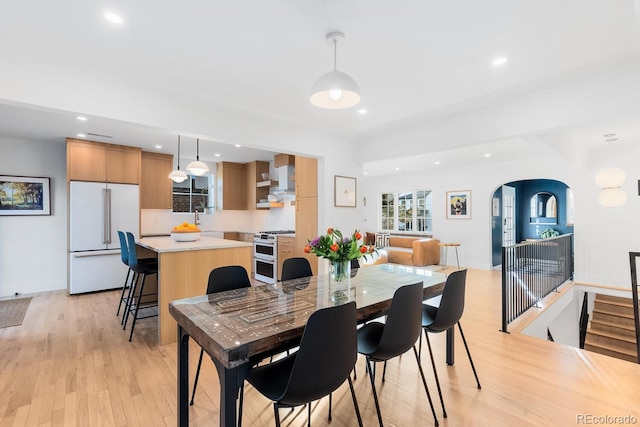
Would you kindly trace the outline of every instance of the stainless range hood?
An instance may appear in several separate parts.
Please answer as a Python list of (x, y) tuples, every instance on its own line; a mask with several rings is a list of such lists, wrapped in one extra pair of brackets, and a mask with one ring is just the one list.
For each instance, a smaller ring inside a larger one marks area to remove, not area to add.
[(278, 192), (295, 193), (295, 170), (293, 165), (285, 165), (277, 168), (278, 178)]

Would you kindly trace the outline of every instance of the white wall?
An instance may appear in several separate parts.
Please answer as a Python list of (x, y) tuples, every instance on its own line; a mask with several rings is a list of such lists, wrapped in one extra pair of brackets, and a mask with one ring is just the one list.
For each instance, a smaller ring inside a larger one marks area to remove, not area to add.
[(18, 293), (22, 294), (63, 289), (67, 288), (67, 200), (66, 177), (66, 152), (64, 139), (57, 143), (37, 143), (0, 136), (0, 174), (4, 175), (50, 177), (51, 199), (51, 216), (0, 216), (0, 297)]
[[(640, 200), (638, 190), (637, 160), (640, 156), (640, 141), (626, 151), (609, 153), (611, 162), (626, 171), (627, 179), (622, 187), (630, 198), (624, 208), (603, 208), (597, 203), (598, 189), (594, 182), (594, 177), (599, 165), (582, 170), (566, 164), (562, 158), (552, 158), (542, 163), (538, 160), (525, 160), (490, 166), (478, 166), (462, 170), (449, 169), (439, 173), (429, 172), (364, 178), (360, 198), (367, 197), (368, 204), (364, 211), (365, 230), (376, 230), (378, 221), (377, 201), (381, 192), (402, 190), (431, 189), (433, 193), (433, 236), (445, 242), (459, 242), (460, 265), (483, 269), (491, 269), (491, 198), (496, 188), (505, 183), (518, 180), (544, 178), (562, 181), (573, 189), (575, 197), (575, 280), (580, 282), (628, 287), (630, 282), (628, 252), (640, 250)], [(471, 190), (471, 220), (446, 220), (445, 215), (445, 193), (452, 190)]]

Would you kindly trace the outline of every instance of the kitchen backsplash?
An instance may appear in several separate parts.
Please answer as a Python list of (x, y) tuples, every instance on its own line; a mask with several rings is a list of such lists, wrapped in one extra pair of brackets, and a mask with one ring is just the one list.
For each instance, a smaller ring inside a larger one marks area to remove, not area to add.
[[(212, 214), (199, 214), (200, 221), (199, 228), (204, 231), (230, 231), (253, 232), (267, 230), (276, 230), (295, 229), (295, 207), (287, 203), (285, 207), (266, 210), (248, 211), (216, 211)], [(194, 213), (174, 213), (170, 210), (141, 209), (141, 235), (168, 234), (173, 226), (186, 221), (190, 223), (194, 223)]]

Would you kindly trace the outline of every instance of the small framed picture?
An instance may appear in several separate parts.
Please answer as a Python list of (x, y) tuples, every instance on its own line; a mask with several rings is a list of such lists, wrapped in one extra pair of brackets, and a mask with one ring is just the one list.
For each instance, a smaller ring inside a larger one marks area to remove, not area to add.
[(334, 207), (356, 207), (356, 178), (334, 175)]
[(471, 190), (461, 190), (459, 191), (450, 191), (446, 192), (447, 213), (446, 216), (447, 219), (471, 219)]
[(50, 215), (50, 178), (34, 177), (8, 176), (0, 175), (0, 216), (46, 215)]

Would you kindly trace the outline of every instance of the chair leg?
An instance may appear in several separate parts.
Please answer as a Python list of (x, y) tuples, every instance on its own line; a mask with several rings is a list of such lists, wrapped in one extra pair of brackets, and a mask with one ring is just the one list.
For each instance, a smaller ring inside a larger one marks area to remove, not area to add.
[(307, 405), (308, 415), (307, 426), (310, 427), (311, 427), (310, 418), (311, 420), (311, 403), (310, 401)]
[(142, 282), (141, 283), (140, 288), (136, 302), (136, 305), (133, 319), (130, 334), (129, 341), (131, 341), (138, 316), (138, 314), (140, 306), (140, 301), (143, 294), (143, 291), (146, 278), (146, 274), (143, 274)]
[(204, 350), (201, 348), (199, 359), (195, 376), (191, 399), (190, 402), (190, 406), (193, 406), (194, 402), (195, 395), (199, 377), (201, 366), (203, 358)]
[(274, 403), (274, 412), (276, 424), (276, 427), (281, 427), (280, 418), (279, 416), (278, 405), (277, 403)]
[(427, 329), (423, 329), (428, 347), (429, 352), (432, 366), (436, 383), (443, 412), (443, 417), (447, 419), (447, 415), (444, 403), (440, 384), (434, 359), (432, 349), (428, 335)]
[(479, 381), (475, 367), (471, 357), (471, 355), (465, 338), (460, 322), (458, 322), (458, 326), (467, 354), (474, 374), (477, 384), (477, 388), (481, 390), (481, 385)]
[(129, 289), (127, 300), (125, 306), (125, 313), (123, 314), (123, 318), (121, 322), (123, 326), (123, 330), (125, 330), (127, 325), (128, 319), (130, 313), (132, 300), (135, 294), (135, 290), (137, 286), (139, 278), (139, 275), (134, 272), (132, 279), (132, 283)]
[(383, 367), (382, 383), (383, 382), (385, 382), (386, 371), (387, 365), (387, 361), (385, 361)]
[(349, 375), (348, 380), (349, 384), (353, 402), (354, 402), (354, 405), (358, 421), (358, 423), (359, 427), (363, 427), (363, 425), (362, 420), (357, 401), (354, 388), (350, 377)]
[(240, 396), (239, 397), (238, 420), (237, 427), (242, 427), (242, 420), (243, 408), (244, 388), (244, 381), (242, 381), (239, 392)]
[(128, 269), (127, 272), (126, 278), (124, 283), (118, 308), (116, 315), (118, 316), (120, 312), (121, 307), (124, 300), (124, 296), (127, 289), (128, 281), (129, 283), (129, 277), (132, 269)]
[(331, 422), (332, 418), (331, 409), (332, 411), (332, 393), (330, 393), (329, 396), (329, 408), (328, 417), (328, 421)]
[(428, 399), (431, 410), (434, 418), (435, 426), (437, 427), (439, 424), (436, 414), (435, 410), (426, 381), (424, 374), (417, 351), (414, 344), (413, 350), (419, 370), (421, 377)]
[(370, 365), (371, 361), (375, 367), (375, 362), (372, 362), (368, 356), (366, 361), (367, 365), (367, 371), (369, 375), (371, 383), (377, 415), (380, 427), (383, 427), (383, 423), (377, 394), (375, 386), (375, 374), (374, 370)]

